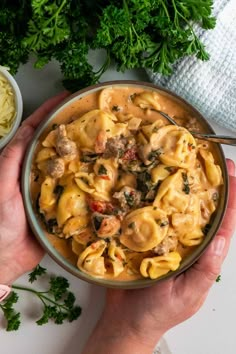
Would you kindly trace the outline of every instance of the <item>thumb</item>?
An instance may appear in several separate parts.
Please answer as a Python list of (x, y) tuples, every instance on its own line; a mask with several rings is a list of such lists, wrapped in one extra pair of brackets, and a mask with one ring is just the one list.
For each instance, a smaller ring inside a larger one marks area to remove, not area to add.
[(17, 186), (20, 175), (20, 170), (23, 159), (27, 146), (29, 142), (32, 138), (34, 133), (34, 128), (28, 125), (23, 125), (25, 126), (20, 127), (18, 131), (15, 136), (9, 144), (5, 147), (0, 156), (0, 185), (5, 187), (1, 189), (1, 195), (2, 199), (5, 199), (4, 196), (5, 195), (9, 198)]
[(182, 294), (183, 298), (188, 297), (189, 299), (189, 291), (191, 288), (191, 295), (193, 303), (199, 301), (199, 299), (204, 299), (207, 295), (209, 290), (214, 283), (221, 270), (221, 267), (224, 255), (224, 250), (227, 246), (225, 236), (217, 235), (213, 240), (209, 246), (206, 251), (194, 265), (188, 270), (184, 273), (177, 277), (175, 282), (176, 292)]

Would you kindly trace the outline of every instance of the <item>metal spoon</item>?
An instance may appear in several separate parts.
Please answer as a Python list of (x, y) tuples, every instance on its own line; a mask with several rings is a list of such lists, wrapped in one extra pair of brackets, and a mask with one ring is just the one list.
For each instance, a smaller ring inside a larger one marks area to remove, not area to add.
[[(222, 135), (208, 134), (199, 133), (199, 132), (190, 131), (190, 132), (194, 137), (205, 140), (213, 142), (218, 143), (229, 145), (236, 146), (236, 137), (226, 136)], [(170, 122), (174, 125), (178, 126), (178, 125), (170, 116), (163, 112), (158, 110), (154, 110), (159, 113), (164, 117)]]

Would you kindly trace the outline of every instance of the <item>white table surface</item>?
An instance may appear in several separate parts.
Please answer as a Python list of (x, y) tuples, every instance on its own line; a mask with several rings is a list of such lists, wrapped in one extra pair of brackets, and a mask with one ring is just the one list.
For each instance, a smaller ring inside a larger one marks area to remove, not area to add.
[[(56, 264), (49, 256), (45, 256), (41, 264), (52, 273), (65, 276), (69, 281), (72, 289), (76, 295), (78, 304), (82, 307), (82, 314), (78, 320), (71, 323), (67, 323), (58, 326), (51, 323), (40, 327), (34, 323), (37, 319), (38, 303), (31, 295), (21, 293), (18, 308), (22, 313), (22, 324), (18, 332), (6, 332), (3, 328), (3, 323), (0, 316), (0, 354), (14, 354), (18, 353), (31, 354), (80, 354), (84, 344), (101, 313), (104, 303), (105, 289), (91, 285), (72, 276)], [(228, 256), (224, 264), (221, 274), (221, 281), (214, 285), (202, 309), (192, 318), (169, 331), (165, 336), (169, 349), (165, 347), (166, 343), (162, 342), (161, 354), (236, 354), (235, 343), (236, 291), (236, 276), (235, 267), (236, 241), (234, 236)], [(36, 71), (32, 66), (32, 62), (20, 68), (16, 77), (23, 96), (25, 117), (48, 98), (61, 91), (62, 87), (60, 81), (60, 71), (57, 63), (51, 63), (42, 70)], [(136, 79), (149, 81), (144, 71), (129, 71), (125, 73), (118, 73), (112, 68), (103, 75), (101, 82), (116, 79)], [(227, 156), (235, 161), (235, 147), (224, 147)], [(212, 124), (217, 133), (227, 133), (232, 135), (233, 133)], [(17, 284), (29, 285), (26, 275), (17, 280)], [(92, 60), (94, 65), (103, 59), (99, 52)]]

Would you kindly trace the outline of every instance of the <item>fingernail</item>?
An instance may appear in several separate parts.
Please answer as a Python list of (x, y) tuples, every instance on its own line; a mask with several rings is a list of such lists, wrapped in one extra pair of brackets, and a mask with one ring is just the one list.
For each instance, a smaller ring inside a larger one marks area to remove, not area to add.
[(34, 131), (32, 127), (28, 125), (24, 125), (26, 126), (22, 126), (19, 130), (18, 134), (17, 135), (17, 139), (24, 140), (22, 139), (26, 139), (30, 137), (31, 137)]
[(225, 245), (225, 238), (221, 236), (217, 236), (214, 240), (213, 243), (212, 248), (213, 246), (213, 251), (216, 256), (221, 256), (223, 252)]

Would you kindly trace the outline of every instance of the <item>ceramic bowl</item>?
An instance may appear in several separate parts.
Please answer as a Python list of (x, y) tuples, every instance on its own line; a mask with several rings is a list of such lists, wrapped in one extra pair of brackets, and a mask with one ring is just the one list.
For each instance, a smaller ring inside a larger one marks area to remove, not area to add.
[(215, 144), (215, 155), (222, 170), (224, 182), (221, 189), (220, 197), (218, 207), (212, 218), (210, 228), (202, 243), (194, 249), (192, 253), (183, 260), (180, 266), (176, 271), (167, 273), (166, 275), (154, 280), (144, 278), (132, 281), (123, 281), (100, 279), (96, 278), (85, 273), (80, 270), (65, 257), (54, 247), (53, 236), (49, 237), (45, 233), (44, 229), (37, 215), (31, 198), (30, 187), (30, 178), (32, 162), (35, 150), (38, 144), (39, 139), (45, 130), (55, 122), (57, 116), (61, 112), (81, 98), (104, 88), (125, 86), (140, 87), (144, 89), (150, 89), (167, 96), (179, 104), (200, 122), (202, 129), (205, 133), (214, 133), (213, 129), (203, 116), (191, 105), (181, 98), (169, 91), (155, 85), (148, 83), (133, 81), (112, 81), (88, 87), (75, 93), (65, 100), (48, 116), (44, 120), (38, 128), (30, 145), (26, 154), (22, 174), (22, 189), (25, 208), (29, 223), (37, 239), (49, 255), (61, 266), (69, 272), (81, 279), (91, 283), (107, 287), (128, 289), (141, 288), (155, 284), (163, 280), (177, 275), (183, 272), (193, 264), (202, 254), (213, 238), (216, 234), (221, 224), (225, 212), (228, 195), (228, 177), (225, 157), (222, 149), (219, 144)]
[(1, 138), (0, 139), (0, 151), (5, 146), (8, 144), (15, 134), (20, 124), (22, 119), (23, 109), (23, 102), (21, 92), (17, 83), (15, 79), (14, 78), (5, 67), (0, 66), (0, 74), (1, 74), (7, 79), (11, 86), (12, 87), (15, 99), (15, 105), (16, 115), (13, 123), (11, 129), (8, 134)]

